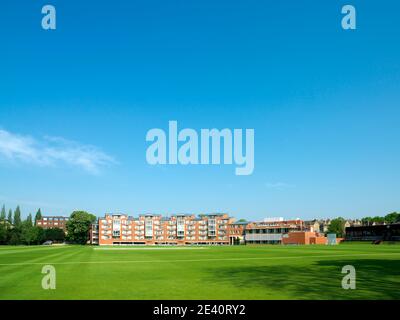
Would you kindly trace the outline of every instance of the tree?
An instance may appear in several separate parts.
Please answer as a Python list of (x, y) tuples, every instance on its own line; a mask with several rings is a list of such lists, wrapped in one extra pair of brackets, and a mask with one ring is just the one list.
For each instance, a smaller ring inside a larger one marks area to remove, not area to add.
[(13, 220), (12, 219), (12, 211), (13, 210), (9, 209), (7, 220), (8, 220), (9, 224), (12, 224)]
[(39, 208), (35, 216), (35, 225), (37, 225), (37, 221), (42, 219), (42, 216), (41, 209)]
[(33, 227), (32, 218), (32, 216), (30, 212), (29, 215), (27, 217), (25, 221), (26, 223), (29, 227)]
[(7, 226), (4, 221), (4, 223), (0, 223), (0, 244), (7, 244), (7, 239), (8, 235), (7, 230)]
[(400, 222), (400, 213), (394, 212), (388, 214), (384, 217), (384, 221), (388, 224), (392, 224), (398, 222)]
[(361, 219), (362, 225), (368, 226), (372, 224), (372, 218), (370, 217), (365, 217)]
[(338, 217), (340, 218), (332, 219), (328, 228), (328, 233), (334, 233), (338, 236), (336, 237), (343, 237), (345, 233), (345, 222), (346, 222), (344, 218)]
[(48, 229), (45, 229), (44, 236), (46, 241), (50, 240), (54, 242), (63, 242), (65, 239), (65, 234), (63, 230), (64, 229), (56, 228), (52, 228)]
[(6, 212), (5, 205), (3, 205), (1, 210), (0, 217), (0, 221), (5, 221), (6, 219)]
[(30, 245), (35, 239), (35, 234), (33, 228), (32, 220), (32, 216), (33, 215), (29, 214), (26, 219), (26, 220), (22, 222), (21, 231), (21, 241), (25, 244)]
[(21, 213), (20, 208), (21, 207), (17, 206), (14, 212), (14, 214), (13, 223), (14, 227), (19, 228), (21, 225)]
[(376, 216), (372, 218), (372, 223), (375, 224), (381, 225), (384, 224), (385, 220), (384, 217)]
[(9, 230), (9, 238), (8, 243), (12, 245), (17, 245), (21, 243), (21, 233), (19, 229), (18, 228), (14, 228)]
[(34, 226), (32, 229), (33, 239), (32, 243), (35, 244), (42, 244), (45, 240), (45, 232), (43, 228), (42, 227)]
[(67, 231), (67, 240), (70, 242), (80, 244), (86, 244), (89, 238), (89, 231), (91, 224), (95, 222), (96, 217), (93, 215), (84, 211), (74, 211), (71, 215), (69, 220), (66, 225)]
[(34, 242), (35, 238), (35, 234), (34, 233), (32, 224), (27, 220), (26, 220), (22, 223), (21, 230), (21, 242), (25, 244), (29, 245)]

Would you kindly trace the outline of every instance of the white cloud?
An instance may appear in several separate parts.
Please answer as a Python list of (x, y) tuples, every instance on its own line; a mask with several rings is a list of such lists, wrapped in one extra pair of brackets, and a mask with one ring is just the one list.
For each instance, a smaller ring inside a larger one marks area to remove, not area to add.
[(90, 173), (95, 174), (99, 173), (101, 167), (116, 163), (113, 157), (110, 156), (93, 146), (88, 145), (84, 145), (58, 137), (45, 137), (39, 140), (29, 136), (24, 136), (16, 134), (0, 129), (0, 155), (11, 161), (18, 161), (43, 166), (56, 166), (63, 163), (81, 168)]

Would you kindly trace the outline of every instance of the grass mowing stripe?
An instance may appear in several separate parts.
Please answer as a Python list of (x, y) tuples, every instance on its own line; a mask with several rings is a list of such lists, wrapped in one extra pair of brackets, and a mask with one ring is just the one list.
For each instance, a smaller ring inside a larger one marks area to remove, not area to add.
[(21, 253), (34, 252), (50, 250), (54, 250), (62, 248), (64, 249), (68, 247), (60, 246), (54, 247), (46, 246), (48, 247), (44, 247), (36, 248), (38, 247), (16, 249), (6, 250), (2, 249), (0, 252), (0, 255), (4, 255), (16, 253), (18, 254)]
[[(67, 255), (65, 251), (58, 252), (45, 256), (41, 256), (30, 260), (29, 265), (34, 266), (40, 266), (37, 268), (32, 268), (28, 271), (24, 264), (11, 264), (0, 269), (3, 275), (7, 274), (8, 275), (1, 278), (0, 285), (0, 289), (7, 288), (9, 286), (18, 283), (18, 286), (22, 288), (27, 281), (25, 281), (34, 275), (40, 274), (41, 266), (47, 265), (47, 263), (39, 262), (38, 261), (51, 257), (52, 259), (63, 260), (69, 257), (75, 256), (78, 253), (75, 251), (69, 251)], [(0, 290), (0, 297), (2, 296)], [(38, 285), (40, 284), (38, 281)]]
[(117, 251), (122, 250), (120, 251), (127, 250), (190, 250), (209, 249), (205, 247), (110, 247), (100, 248), (95, 247), (97, 248), (93, 248), (93, 250), (98, 251)]
[[(0, 299), (123, 299), (300, 299), (400, 299), (400, 246), (380, 246), (351, 244), (347, 246), (270, 246), (272, 245), (211, 247), (207, 250), (171, 250), (97, 251), (91, 246), (69, 246), (62, 250), (50, 250), (51, 248), (37, 247), (28, 252), (21, 253), (30, 247), (17, 247), (1, 248), (2, 252), (9, 251), (19, 251), (19, 253), (0, 255)], [(343, 292), (341, 284), (344, 275), (340, 272), (344, 265), (353, 265), (357, 271), (357, 290)], [(44, 264), (52, 264), (56, 268), (57, 290), (43, 290), (41, 283), (44, 276), (41, 271)]]
[(359, 254), (351, 254), (329, 255), (310, 255), (278, 257), (258, 257), (236, 258), (225, 258), (187, 259), (183, 259), (147, 260), (129, 260), (123, 261), (119, 260), (103, 261), (81, 261), (59, 262), (37, 262), (16, 263), (0, 264), (0, 266), (12, 266), (35, 265), (42, 264), (57, 265), (80, 264), (100, 264), (141, 263), (160, 263), (183, 262), (193, 262), (216, 261), (235, 261), (258, 260), (278, 260), (293, 259), (316, 258), (348, 257), (369, 256), (387, 256), (396, 255), (400, 256), (400, 253), (361, 253)]

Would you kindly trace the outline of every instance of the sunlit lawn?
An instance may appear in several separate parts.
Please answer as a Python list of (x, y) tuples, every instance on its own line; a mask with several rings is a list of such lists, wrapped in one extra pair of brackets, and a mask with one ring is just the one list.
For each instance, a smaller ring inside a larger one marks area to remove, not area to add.
[[(343, 244), (336, 246), (252, 246), (163, 248), (129, 247), (122, 250), (111, 248), (78, 246), (0, 247), (0, 299), (400, 299), (400, 245)], [(344, 265), (353, 265), (356, 269), (356, 290), (343, 290), (341, 284), (343, 276), (341, 270)], [(41, 285), (44, 276), (41, 272), (44, 265), (54, 265), (56, 272), (56, 290), (44, 290)]]

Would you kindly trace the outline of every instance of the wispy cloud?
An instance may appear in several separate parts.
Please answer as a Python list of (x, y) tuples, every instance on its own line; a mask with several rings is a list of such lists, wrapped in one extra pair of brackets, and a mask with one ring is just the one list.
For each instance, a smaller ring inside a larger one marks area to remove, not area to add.
[(45, 137), (41, 139), (36, 139), (30, 136), (26, 136), (15, 134), (5, 130), (0, 129), (0, 155), (11, 161), (16, 161), (43, 166), (56, 166), (60, 164), (65, 164), (79, 167), (92, 174), (98, 174), (101, 168), (108, 165), (117, 163), (114, 158), (95, 147), (90, 145), (85, 145), (58, 137)]
[(264, 184), (266, 185), (265, 186), (270, 189), (281, 190), (282, 190), (295, 187), (294, 185), (282, 182), (278, 182), (272, 183), (268, 182)]

